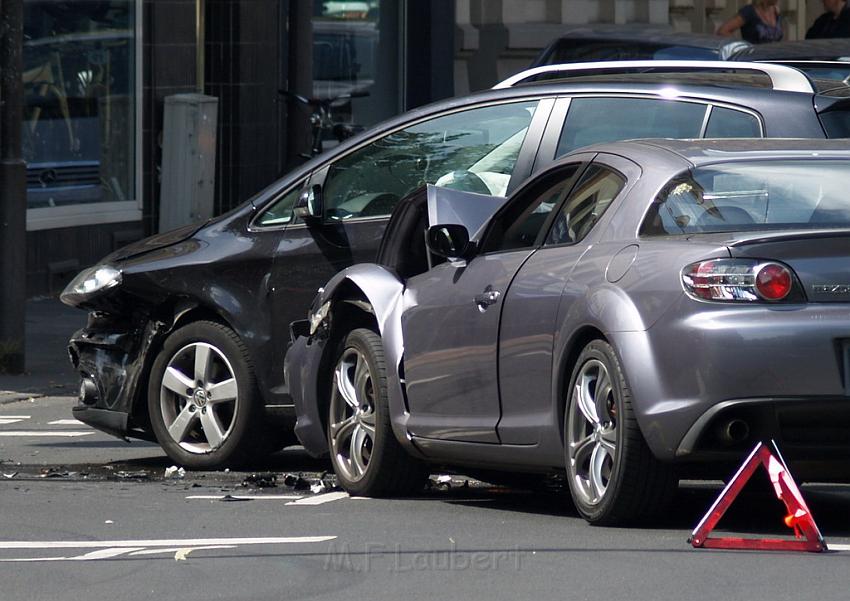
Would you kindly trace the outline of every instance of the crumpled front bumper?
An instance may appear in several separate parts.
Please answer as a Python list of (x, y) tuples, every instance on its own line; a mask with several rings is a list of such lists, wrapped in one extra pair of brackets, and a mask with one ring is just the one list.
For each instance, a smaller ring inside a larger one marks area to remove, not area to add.
[(164, 334), (165, 324), (154, 320), (133, 320), (91, 313), (86, 327), (76, 332), (70, 339), (68, 349), (71, 361), (81, 378), (80, 396), (73, 412), (75, 418), (97, 429), (121, 438), (130, 436), (150, 440), (154, 440), (147, 423), (134, 419), (137, 402), (145, 402), (144, 378), (150, 367), (148, 354), (151, 347)]
[(320, 457), (328, 454), (328, 445), (324, 423), (322, 419), (317, 387), (326, 340), (320, 337), (309, 336), (306, 332), (309, 323), (305, 321), (293, 322), (291, 329), (291, 344), (285, 357), (284, 372), (295, 407), (297, 418), (295, 429), (295, 434), (308, 453), (315, 457)]

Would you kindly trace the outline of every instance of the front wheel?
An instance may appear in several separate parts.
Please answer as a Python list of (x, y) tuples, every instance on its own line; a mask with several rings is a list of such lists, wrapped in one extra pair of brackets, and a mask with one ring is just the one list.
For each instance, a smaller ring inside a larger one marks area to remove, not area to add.
[(268, 451), (265, 433), (261, 430), (263, 409), (249, 356), (238, 335), (229, 328), (216, 322), (198, 321), (178, 329), (167, 338), (152, 367), (148, 393), (148, 408), (152, 429), (164, 451), (175, 463), (194, 469), (211, 469), (241, 464)]
[(369, 329), (361, 328), (353, 331), (346, 337), (335, 363), (331, 391), (327, 432), (332, 464), (341, 486), (350, 494), (368, 496), (384, 496), (408, 494), (422, 488), (427, 474), (423, 465), (408, 454), (397, 441), (392, 431), (387, 398), (386, 367), (382, 342), (379, 336)]
[(672, 466), (657, 461), (645, 442), (633, 412), (631, 395), (618, 359), (612, 347), (606, 341), (594, 340), (585, 347), (578, 359), (571, 378), (565, 414), (566, 467), (571, 495), (577, 510), (588, 523), (599, 525), (613, 525), (660, 513), (669, 501), (677, 485)]

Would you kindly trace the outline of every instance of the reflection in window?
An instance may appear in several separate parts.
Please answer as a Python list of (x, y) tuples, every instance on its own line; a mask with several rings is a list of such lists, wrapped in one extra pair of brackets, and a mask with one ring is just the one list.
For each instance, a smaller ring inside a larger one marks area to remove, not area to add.
[(313, 3), (314, 11), (312, 20), (313, 38), (312, 56), (313, 66), (313, 97), (325, 100), (335, 100), (331, 105), (329, 119), (334, 124), (352, 124), (355, 128), (328, 128), (323, 134), (326, 149), (334, 146), (351, 132), (372, 125), (399, 112), (398, 52), (398, 3), (375, 0), (361, 1), (318, 1)]
[(571, 244), (581, 241), (590, 231), (611, 203), (623, 188), (625, 184), (623, 177), (607, 168), (599, 165), (591, 165), (584, 173), (568, 199), (555, 219), (546, 241), (547, 244)]
[(390, 134), (336, 161), (331, 167), (324, 186), (326, 216), (330, 219), (341, 220), (357, 217), (389, 215), (399, 200), (420, 186), (429, 183), (444, 187), (497, 196), (505, 196), (520, 149), (537, 104), (533, 101), (477, 108), (439, 117)]
[(130, 0), (59, 2), (43, 0), (26, 0), (24, 7), (24, 66), (23, 81), (25, 97), (23, 132), (23, 149), (28, 168), (28, 207), (33, 208), (97, 202), (135, 200), (135, 2)]
[(706, 109), (706, 105), (689, 102), (636, 98), (576, 98), (571, 101), (568, 112), (558, 144), (556, 158), (578, 148), (592, 144), (639, 138), (694, 138), (699, 137)]
[(653, 203), (641, 228), (641, 235), (667, 235), (764, 230), (837, 228), (850, 228), (850, 204), (846, 191), (849, 184), (850, 162), (839, 160), (785, 160), (731, 163), (697, 169), (670, 182)]

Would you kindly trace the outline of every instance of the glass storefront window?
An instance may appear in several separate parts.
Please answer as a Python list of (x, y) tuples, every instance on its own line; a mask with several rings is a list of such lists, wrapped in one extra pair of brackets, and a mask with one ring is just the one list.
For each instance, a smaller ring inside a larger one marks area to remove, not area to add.
[[(332, 122), (353, 124), (358, 127), (347, 131), (356, 131), (361, 127), (368, 127), (399, 112), (399, 44), (398, 39), (399, 3), (385, 0), (353, 1), (318, 1), (314, 2), (313, 26), (313, 96), (322, 99), (338, 99), (331, 107)], [(339, 141), (339, 133), (325, 131), (325, 149)], [(350, 95), (355, 98), (339, 98)]]
[(27, 166), (28, 208), (40, 208), (91, 203), (136, 200), (136, 0), (77, 1), (24, 0), (24, 67), (23, 80), (25, 96), (23, 131), (23, 151)]

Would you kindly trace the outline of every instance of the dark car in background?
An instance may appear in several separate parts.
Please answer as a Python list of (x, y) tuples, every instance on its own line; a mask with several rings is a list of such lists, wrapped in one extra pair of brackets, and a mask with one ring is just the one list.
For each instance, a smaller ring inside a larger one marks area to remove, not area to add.
[(621, 25), (593, 25), (566, 29), (559, 38), (550, 43), (530, 66), (582, 62), (634, 60), (732, 60), (752, 47), (748, 42), (707, 34), (674, 32), (671, 28)]
[[(176, 463), (203, 469), (242, 462), (291, 442), (295, 412), (283, 366), (291, 322), (304, 317), (317, 288), (351, 264), (373, 261), (391, 214), (401, 199), (426, 183), (500, 198), (509, 195), (527, 178), (573, 150), (592, 143), (638, 137), (788, 137), (823, 138), (849, 121), (850, 99), (818, 94), (804, 74), (788, 67), (751, 65), (757, 74), (731, 73), (720, 63), (692, 65), (689, 81), (676, 81), (688, 63), (677, 63), (673, 73), (636, 73), (619, 82), (610, 73), (597, 80), (528, 83), (518, 76), (496, 89), (416, 109), (377, 126), (303, 165), (236, 209), (209, 222), (155, 236), (118, 251), (81, 273), (65, 290), (62, 301), (90, 311), (88, 325), (72, 337), (69, 351), (83, 382), (74, 414), (79, 420), (117, 436), (156, 439)], [(591, 74), (598, 66), (584, 66)]]
[(433, 464), (475, 473), (564, 473), (577, 511), (591, 524), (620, 524), (663, 512), (680, 477), (723, 477), (760, 440), (775, 439), (802, 478), (848, 479), (850, 309), (850, 150), (845, 142), (808, 140), (649, 140), (597, 145), (573, 153), (526, 181), (507, 201), (430, 188), (408, 198), (391, 221), (378, 263), (355, 265), (331, 279), (313, 302), (308, 322), (293, 325), (299, 335), (287, 356), (287, 372), (298, 412), (297, 435), (311, 454), (329, 454), (340, 483), (352, 495), (410, 494), (421, 488)]

